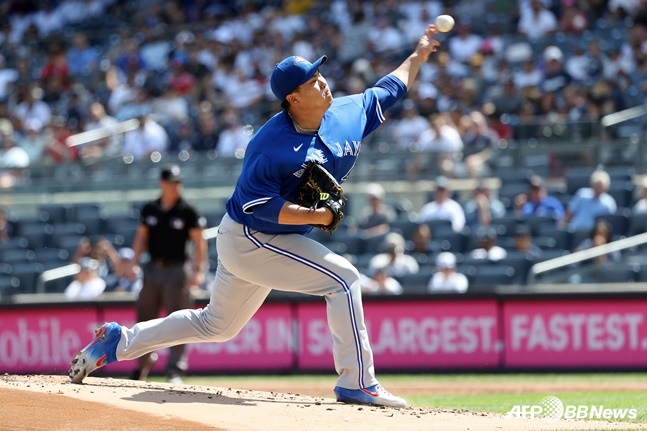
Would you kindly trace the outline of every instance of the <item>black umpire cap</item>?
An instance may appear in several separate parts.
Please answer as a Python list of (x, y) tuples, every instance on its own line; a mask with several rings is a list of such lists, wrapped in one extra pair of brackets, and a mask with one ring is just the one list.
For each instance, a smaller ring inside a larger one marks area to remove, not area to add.
[(163, 167), (161, 172), (160, 179), (165, 181), (172, 182), (182, 182), (182, 178), (181, 171), (179, 166), (174, 164), (170, 164), (172, 165), (167, 165)]

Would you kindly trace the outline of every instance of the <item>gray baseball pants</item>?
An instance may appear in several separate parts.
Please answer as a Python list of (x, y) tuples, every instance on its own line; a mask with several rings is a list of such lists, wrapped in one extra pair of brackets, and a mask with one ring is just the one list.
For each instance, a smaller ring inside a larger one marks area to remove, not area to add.
[(333, 339), (333, 354), (336, 370), (339, 375), (337, 386), (349, 389), (365, 388), (378, 383), (374, 373), (373, 357), (364, 320), (358, 271), (348, 260), (332, 252), (320, 243), (301, 235), (266, 235), (237, 223), (226, 214), (219, 227), (217, 246), (219, 261), (209, 305), (199, 310), (188, 309), (177, 311), (165, 317), (137, 323), (131, 328), (124, 327), (116, 354), (118, 360), (135, 359), (152, 351), (181, 344), (201, 342), (224, 342), (234, 337), (254, 315), (272, 289), (322, 296), (326, 298), (328, 323)]

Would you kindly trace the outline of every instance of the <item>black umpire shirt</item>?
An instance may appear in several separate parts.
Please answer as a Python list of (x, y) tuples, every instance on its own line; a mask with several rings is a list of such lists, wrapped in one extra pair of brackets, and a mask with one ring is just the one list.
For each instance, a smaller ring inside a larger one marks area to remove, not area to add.
[(148, 244), (148, 252), (152, 260), (161, 260), (173, 262), (183, 262), (187, 260), (186, 245), (189, 238), (189, 231), (194, 228), (206, 227), (206, 219), (190, 204), (181, 197), (172, 208), (165, 212), (159, 199), (149, 202), (142, 208), (140, 219), (142, 224), (146, 225), (149, 229)]

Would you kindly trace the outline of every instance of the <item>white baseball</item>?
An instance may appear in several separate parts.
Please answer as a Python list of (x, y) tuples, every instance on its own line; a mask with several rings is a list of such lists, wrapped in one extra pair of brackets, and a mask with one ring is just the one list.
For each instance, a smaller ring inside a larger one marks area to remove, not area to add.
[(441, 32), (449, 32), (454, 26), (455, 22), (453, 18), (449, 15), (441, 15), (436, 18), (435, 23), (436, 28)]

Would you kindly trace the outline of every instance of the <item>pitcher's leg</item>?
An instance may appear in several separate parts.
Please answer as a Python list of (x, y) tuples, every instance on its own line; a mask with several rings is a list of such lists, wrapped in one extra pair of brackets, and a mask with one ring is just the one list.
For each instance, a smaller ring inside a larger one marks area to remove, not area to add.
[[(161, 287), (159, 284), (159, 275), (151, 263), (144, 266), (144, 276), (142, 288), (135, 303), (136, 321), (141, 322), (151, 320), (157, 318), (162, 304), (162, 296)], [(145, 379), (153, 365), (155, 360), (150, 352), (138, 358), (138, 366), (132, 377), (136, 379)]]
[[(167, 313), (170, 314), (176, 311), (186, 309), (193, 308), (194, 302), (192, 299), (189, 286), (189, 268), (185, 265), (169, 268), (166, 272), (166, 279), (164, 280), (163, 305)], [(167, 376), (186, 372), (188, 364), (187, 362), (186, 345), (182, 344), (170, 347), (166, 370)]]
[(247, 240), (254, 244), (258, 249), (247, 254), (254, 257), (254, 266), (246, 265), (240, 261), (236, 270), (243, 272), (243, 277), (251, 282), (265, 285), (273, 289), (325, 296), (327, 303), (328, 322), (333, 338), (333, 352), (336, 368), (340, 376), (338, 386), (354, 389), (369, 387), (377, 383), (375, 376), (372, 353), (364, 321), (358, 271), (348, 260), (332, 252), (321, 244), (309, 238), (299, 235), (282, 235), (274, 236), (262, 234), (244, 228)]
[(138, 323), (131, 328), (123, 328), (116, 355), (118, 360), (134, 359), (146, 353), (163, 348), (195, 342), (222, 342), (233, 338), (249, 320), (261, 305), (271, 290), (245, 281), (231, 274), (221, 263), (217, 269), (210, 302), (205, 308), (197, 310), (189, 309), (179, 310), (163, 318)]

